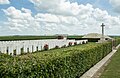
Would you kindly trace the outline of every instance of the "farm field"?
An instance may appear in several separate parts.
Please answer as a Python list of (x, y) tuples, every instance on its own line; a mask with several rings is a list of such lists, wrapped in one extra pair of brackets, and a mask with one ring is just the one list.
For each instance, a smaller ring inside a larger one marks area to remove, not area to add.
[(55, 39), (57, 37), (55, 36), (0, 36), (0, 41), (6, 41), (19, 40), (33, 40), (46, 39)]
[[(7, 41), (20, 40), (34, 40), (47, 39), (56, 39), (58, 37), (54, 35), (52, 36), (0, 36), (0, 41)], [(77, 38), (81, 38), (83, 36), (77, 36), (71, 35), (66, 38), (74, 38), (72, 39)]]
[(120, 36), (109, 36), (111, 37), (115, 39), (116, 39), (120, 38)]
[[(34, 40), (47, 39), (56, 39), (58, 37), (54, 35), (52, 36), (0, 36), (0, 41), (8, 41), (21, 40)], [(79, 39), (84, 36), (81, 35), (70, 35), (66, 37), (69, 39)], [(110, 36), (110, 37), (118, 39), (116, 38), (120, 38), (120, 36)]]

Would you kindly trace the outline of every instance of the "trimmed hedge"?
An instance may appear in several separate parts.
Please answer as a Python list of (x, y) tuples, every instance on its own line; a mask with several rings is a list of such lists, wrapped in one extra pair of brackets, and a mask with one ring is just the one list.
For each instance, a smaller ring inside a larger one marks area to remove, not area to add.
[(2, 54), (0, 56), (0, 77), (3, 78), (78, 78), (85, 72), (89, 69), (99, 61), (110, 52), (111, 52), (112, 48), (112, 46), (111, 42), (106, 42), (108, 43), (98, 44), (94, 43), (90, 43), (86, 44), (73, 46), (66, 48), (52, 50), (41, 52), (40, 52), (24, 55), (14, 57)]
[(119, 44), (120, 44), (120, 38), (118, 38), (113, 41), (113, 45), (116, 46)]
[(71, 40), (75, 39), (76, 40), (86, 40), (87, 39), (89, 43), (90, 42), (99, 42), (97, 41), (101, 39), (100, 38), (66, 38)]

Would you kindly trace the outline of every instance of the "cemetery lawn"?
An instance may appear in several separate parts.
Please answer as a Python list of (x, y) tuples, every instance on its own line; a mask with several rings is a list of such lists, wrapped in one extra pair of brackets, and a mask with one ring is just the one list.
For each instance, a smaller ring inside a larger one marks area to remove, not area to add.
[(107, 67), (106, 65), (104, 72), (102, 72), (102, 76), (101, 74), (100, 78), (120, 78), (120, 49), (118, 49), (118, 50), (112, 58), (109, 64), (108, 65)]
[[(53, 49), (45, 51), (39, 51), (37, 52), (36, 50), (36, 52), (24, 54), (19, 56), (20, 58), (24, 58), (35, 57), (41, 59), (45, 59), (43, 60), (47, 59), (49, 58), (47, 57), (52, 58), (61, 57), (62, 55), (65, 56), (69, 55), (72, 51), (75, 51), (82, 50), (80, 51), (88, 49), (92, 47), (97, 47), (95, 46), (100, 45), (93, 42), (89, 42), (88, 44), (81, 44), (83, 45), (79, 44), (81, 45), (72, 46), (64, 48), (57, 49)], [(51, 57), (49, 57), (49, 56), (50, 56)]]

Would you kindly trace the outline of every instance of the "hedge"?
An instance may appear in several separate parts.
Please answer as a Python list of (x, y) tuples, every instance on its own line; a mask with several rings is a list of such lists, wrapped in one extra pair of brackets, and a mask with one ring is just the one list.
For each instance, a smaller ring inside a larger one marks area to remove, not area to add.
[(113, 45), (116, 46), (119, 44), (120, 44), (120, 38), (118, 38), (114, 40)]
[(85, 72), (89, 69), (99, 61), (110, 52), (111, 52), (112, 48), (111, 49), (112, 45), (111, 42), (107, 42), (107, 43), (100, 44), (95, 43), (91, 43), (80, 45), (73, 46), (66, 48), (52, 50), (41, 52), (40, 52), (24, 55), (14, 57), (2, 54), (0, 56), (0, 77), (3, 78), (78, 78)]

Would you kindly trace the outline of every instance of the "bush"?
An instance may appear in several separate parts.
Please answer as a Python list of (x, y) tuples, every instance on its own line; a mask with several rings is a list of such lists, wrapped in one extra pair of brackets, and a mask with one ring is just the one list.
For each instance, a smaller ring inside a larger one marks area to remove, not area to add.
[(113, 46), (118, 46), (116, 45), (120, 44), (120, 38), (116, 39), (113, 41)]
[(22, 46), (21, 51), (21, 55), (24, 55), (24, 48)]
[(64, 45), (60, 48), (66, 48), (68, 46)]
[(83, 41), (82, 44), (85, 44), (85, 41)]
[(88, 42), (89, 41), (86, 41), (86, 45)]
[(74, 42), (74, 45), (77, 45), (77, 42)]
[(49, 48), (48, 44), (45, 44), (44, 46), (44, 50), (48, 50)]
[(55, 48), (56, 49), (58, 49), (60, 47), (56, 45)]
[(57, 39), (64, 39), (64, 36), (58, 36)]
[(45, 52), (41, 52), (35, 53), (19, 56), (13, 57), (5, 55), (0, 55), (0, 77), (5, 78), (76, 78), (80, 76), (85, 72), (99, 61), (110, 52), (111, 52), (112, 48), (111, 43), (109, 42), (101, 44), (91, 43), (83, 45), (79, 45), (65, 48), (47, 51)]
[(16, 48), (13, 52), (13, 55), (16, 56)]
[(72, 42), (70, 42), (69, 41), (68, 46), (72, 46)]

